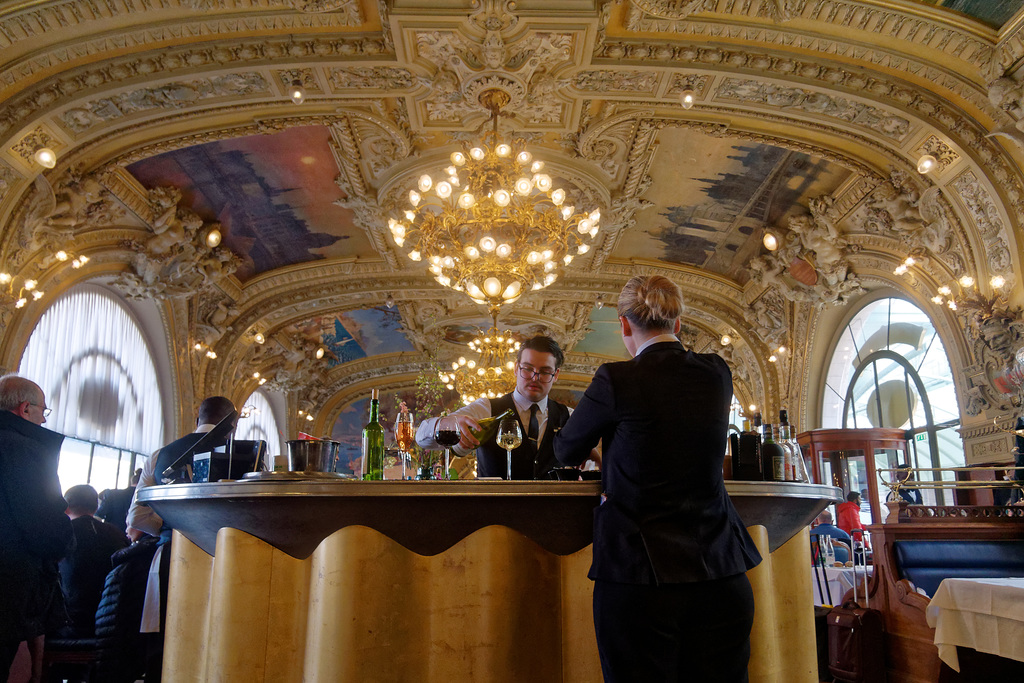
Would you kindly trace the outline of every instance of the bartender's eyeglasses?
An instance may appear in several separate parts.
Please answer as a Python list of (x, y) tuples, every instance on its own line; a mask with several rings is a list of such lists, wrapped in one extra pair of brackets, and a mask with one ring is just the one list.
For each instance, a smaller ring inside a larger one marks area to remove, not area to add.
[(546, 383), (552, 381), (557, 371), (552, 371), (546, 368), (538, 370), (527, 364), (519, 364), (518, 367), (520, 375), (525, 379), (530, 379), (539, 378), (541, 382)]

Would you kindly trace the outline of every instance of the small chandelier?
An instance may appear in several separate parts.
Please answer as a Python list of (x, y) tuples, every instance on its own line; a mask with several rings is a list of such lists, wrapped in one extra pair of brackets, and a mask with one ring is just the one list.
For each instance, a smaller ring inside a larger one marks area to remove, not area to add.
[(469, 342), (469, 348), (480, 355), (477, 361), (461, 357), (452, 363), (452, 370), (438, 372), (439, 379), (449, 389), (457, 389), (465, 406), (480, 397), (496, 398), (510, 392), (515, 387), (514, 358), (520, 347), (520, 343), (514, 339), (510, 331), (499, 333), (497, 329), (496, 313), (492, 313), (494, 317), (494, 323), (489, 330)]
[(484, 133), (484, 144), (452, 153), (450, 165), (435, 177), (423, 173), (408, 195), (408, 207), (399, 219), (389, 219), (389, 227), (395, 243), (414, 261), (426, 260), (433, 277), (443, 286), (467, 293), (474, 302), (494, 307), (517, 300), (527, 290), (539, 290), (555, 282), (559, 268), (569, 265), (575, 256), (587, 253), (599, 229), (600, 210), (580, 211), (566, 201), (566, 191), (554, 187), (551, 177), (544, 172), (544, 163), (533, 158), (520, 141), (502, 142), (496, 129), (501, 110), (511, 99), (506, 92), (492, 88), (480, 94), (480, 104), (491, 112), (492, 129)]

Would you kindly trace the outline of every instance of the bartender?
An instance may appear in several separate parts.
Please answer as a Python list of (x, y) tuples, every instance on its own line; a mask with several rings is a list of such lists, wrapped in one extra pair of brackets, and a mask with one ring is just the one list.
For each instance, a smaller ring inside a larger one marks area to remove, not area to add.
[(452, 449), (461, 457), (476, 449), (478, 477), (506, 478), (506, 451), (493, 440), (480, 444), (470, 430), (480, 430), (479, 419), (499, 415), (510, 408), (514, 408), (524, 436), (522, 444), (512, 452), (512, 480), (545, 479), (551, 470), (559, 466), (552, 448), (552, 437), (567, 421), (572, 409), (549, 398), (549, 394), (564, 360), (564, 354), (555, 340), (546, 336), (535, 336), (522, 344), (518, 352), (515, 368), (516, 384), (514, 391), (494, 399), (482, 397), (445, 417), (423, 419), (417, 429), (416, 442), (423, 449), (441, 449), (434, 437), (440, 423), (447, 428), (456, 428), (460, 434), (460, 443)]

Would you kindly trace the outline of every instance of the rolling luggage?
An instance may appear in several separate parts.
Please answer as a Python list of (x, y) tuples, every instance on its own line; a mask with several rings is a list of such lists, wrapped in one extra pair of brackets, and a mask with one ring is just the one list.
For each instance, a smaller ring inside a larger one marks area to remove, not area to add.
[[(884, 625), (881, 612), (870, 608), (867, 593), (866, 567), (864, 577), (864, 608), (858, 602), (856, 572), (854, 577), (853, 600), (846, 601), (842, 606), (833, 608), (828, 616), (829, 670), (835, 680), (844, 683), (884, 683), (886, 679), (885, 660)], [(861, 558), (865, 558), (865, 553), (860, 553)], [(855, 562), (858, 553), (854, 553)]]

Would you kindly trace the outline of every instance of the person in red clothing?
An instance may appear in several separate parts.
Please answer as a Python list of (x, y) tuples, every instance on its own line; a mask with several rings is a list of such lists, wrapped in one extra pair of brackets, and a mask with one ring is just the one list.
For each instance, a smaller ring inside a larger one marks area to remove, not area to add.
[(863, 528), (860, 517), (861, 494), (856, 491), (850, 491), (846, 497), (846, 502), (838, 505), (836, 509), (837, 515), (837, 520), (836, 525), (841, 529), (849, 533), (854, 529), (858, 529)]
[(860, 518), (861, 500), (861, 494), (856, 491), (851, 491), (847, 494), (846, 501), (836, 507), (837, 517), (836, 526), (845, 531), (855, 540), (863, 540), (866, 547), (870, 549), (870, 545), (862, 532), (853, 533), (853, 529), (863, 529), (863, 525)]

